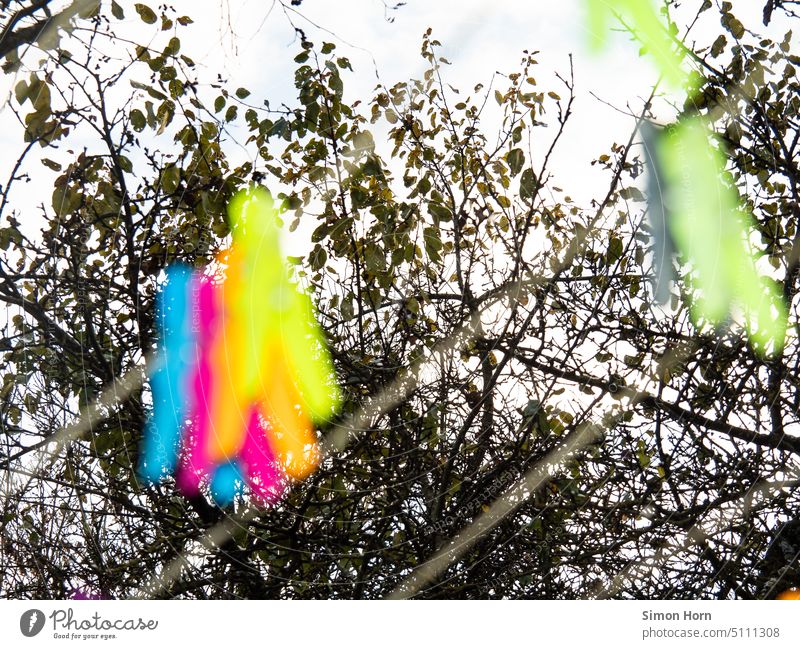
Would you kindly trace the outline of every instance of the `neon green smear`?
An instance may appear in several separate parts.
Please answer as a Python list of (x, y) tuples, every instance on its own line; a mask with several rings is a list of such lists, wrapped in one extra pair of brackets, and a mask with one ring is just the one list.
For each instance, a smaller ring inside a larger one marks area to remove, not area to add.
[(756, 259), (746, 244), (753, 223), (740, 211), (738, 193), (720, 180), (726, 158), (709, 142), (708, 133), (699, 118), (692, 118), (670, 128), (666, 137), (659, 142), (658, 151), (668, 188), (669, 226), (678, 248), (687, 256), (694, 268), (690, 281), (695, 294), (691, 312), (695, 323), (706, 321), (720, 326), (728, 317), (731, 303), (736, 301), (744, 310), (747, 331), (755, 348), (765, 355), (770, 347), (775, 351), (783, 348), (787, 315), (782, 299), (775, 285), (762, 283), (756, 270)]
[(329, 419), (340, 403), (340, 394), (335, 379), (335, 373), (323, 336), (316, 321), (310, 297), (300, 292), (289, 280), (279, 241), (278, 211), (269, 192), (262, 186), (239, 191), (229, 204), (228, 209), (233, 235), (233, 252), (226, 282), (226, 301), (237, 314), (236, 321), (244, 324), (239, 332), (232, 332), (232, 337), (241, 336), (245, 352), (241, 377), (245, 394), (257, 394), (261, 383), (260, 376), (271, 369), (260, 365), (267, 345), (278, 340), (304, 400), (304, 408), (312, 421), (319, 422)]
[(678, 53), (666, 28), (658, 14), (652, 0), (586, 0), (587, 18), (591, 48), (597, 51), (605, 44), (608, 31), (616, 14), (628, 24), (647, 52), (654, 60), (667, 82), (676, 87), (680, 87), (687, 79), (682, 67), (683, 55)]

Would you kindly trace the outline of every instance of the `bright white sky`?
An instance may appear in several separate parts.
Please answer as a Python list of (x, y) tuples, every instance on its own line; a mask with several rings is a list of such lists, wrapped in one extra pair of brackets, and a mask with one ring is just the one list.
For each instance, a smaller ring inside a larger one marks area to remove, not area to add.
[[(350, 59), (356, 72), (345, 78), (345, 92), (349, 98), (370, 98), (378, 82), (388, 85), (422, 76), (426, 64), (419, 54), (423, 34), (429, 26), (442, 45), (440, 53), (453, 63), (444, 70), (447, 82), (467, 93), (479, 82), (487, 85), (495, 72), (517, 72), (523, 49), (539, 50), (537, 68), (532, 71), (542, 88), (565, 92), (553, 73), (568, 75), (568, 55), (574, 53), (578, 96), (573, 120), (554, 164), (569, 178), (559, 182), (569, 195), (588, 201), (605, 180), (588, 162), (607, 150), (611, 143), (628, 135), (632, 121), (588, 95), (590, 90), (623, 109), (627, 101), (639, 108), (636, 98), (647, 92), (655, 74), (647, 62), (635, 57), (636, 48), (620, 38), (600, 60), (586, 54), (581, 0), (566, 0), (562, 3), (527, 1), (491, 2), (484, 0), (411, 0), (398, 10), (386, 12), (382, 0), (305, 0), (298, 14), (289, 14), (265, 0), (232, 0), (215, 6), (191, 27), (198, 46), (188, 45), (198, 61), (228, 77), (235, 86), (242, 85), (268, 97), (293, 103), (295, 92), (292, 84), (293, 56), (299, 51), (289, 17), (317, 44), (326, 39), (336, 43), (339, 51)], [(180, 0), (175, 6), (197, 17), (191, 0)], [(483, 119), (483, 125), (490, 138), (499, 125)], [(537, 136), (550, 138), (551, 134), (539, 129)], [(494, 101), (487, 104), (491, 118)]]
[[(388, 85), (422, 75), (425, 63), (419, 54), (422, 35), (429, 26), (442, 45), (441, 53), (454, 64), (446, 69), (447, 82), (463, 91), (490, 80), (495, 71), (516, 72), (524, 49), (540, 51), (538, 68), (532, 72), (541, 86), (563, 94), (553, 72), (567, 76), (569, 54), (574, 58), (577, 99), (572, 120), (554, 163), (561, 176), (559, 183), (570, 195), (586, 202), (607, 183), (607, 176), (588, 162), (630, 134), (632, 120), (591, 96), (591, 92), (617, 108), (639, 110), (657, 74), (647, 60), (637, 56), (638, 46), (620, 33), (601, 57), (587, 53), (583, 0), (546, 1), (542, 0), (411, 0), (395, 11), (386, 11), (382, 0), (305, 0), (297, 14), (287, 14), (314, 41), (331, 40), (351, 61), (356, 72), (345, 78), (345, 92), (352, 98), (370, 98), (378, 80)], [(242, 85), (264, 96), (293, 103), (292, 69), (298, 43), (284, 11), (269, 0), (230, 0), (202, 3), (212, 8), (200, 14), (194, 0), (179, 0), (173, 5), (196, 18), (190, 34), (197, 40), (186, 47), (198, 61), (229, 78), (234, 86)], [(777, 13), (768, 31), (762, 28), (762, 0), (734, 0), (734, 12), (744, 24), (781, 37), (788, 27)], [(691, 33), (708, 46), (721, 31), (716, 10), (709, 10)], [(700, 0), (685, 0), (692, 13)], [(488, 133), (495, 131), (483, 120)]]
[[(201, 65), (200, 77), (212, 82), (219, 72), (234, 88), (240, 85), (252, 90), (254, 98), (269, 98), (271, 105), (294, 104), (293, 59), (300, 49), (290, 19), (314, 42), (335, 41), (340, 54), (351, 59), (355, 72), (345, 76), (345, 91), (349, 99), (370, 98), (378, 81), (388, 85), (422, 75), (425, 63), (419, 54), (422, 35), (429, 26), (442, 45), (441, 54), (453, 63), (445, 71), (447, 83), (468, 92), (479, 82), (487, 84), (495, 71), (516, 72), (524, 49), (539, 50), (537, 68), (533, 72), (541, 89), (553, 89), (564, 95), (553, 73), (568, 74), (568, 56), (573, 53), (577, 96), (573, 117), (553, 161), (558, 186), (584, 206), (603, 190), (609, 176), (589, 162), (629, 136), (633, 119), (592, 97), (591, 92), (617, 108), (638, 111), (656, 76), (650, 63), (637, 55), (638, 46), (620, 34), (600, 57), (587, 53), (582, 0), (545, 1), (541, 0), (411, 0), (395, 11), (387, 10), (381, 0), (305, 0), (297, 13), (288, 12), (271, 0), (175, 0), (169, 4), (193, 18), (195, 23), (181, 30), (182, 51)], [(55, 174), (44, 167), (27, 166), (34, 174), (30, 183), (17, 185), (11, 204), (29, 213), (50, 196)], [(0, 182), (4, 182), (20, 150), (21, 130), (9, 110), (0, 109)], [(788, 27), (777, 13), (768, 31), (761, 25), (762, 0), (734, 0), (734, 12), (744, 24), (780, 39)], [(141, 23), (130, 0), (120, 0), (127, 18), (118, 28), (120, 34), (147, 43), (156, 30)], [(710, 44), (720, 29), (717, 12), (710, 9), (692, 33), (701, 43)], [(10, 91), (16, 80), (8, 76), (0, 80), (2, 95)], [(485, 118), (482, 124), (487, 135), (496, 132), (498, 126)], [(552, 132), (538, 128), (535, 135), (543, 140), (543, 150)], [(692, 13), (700, 0), (685, 0)], [(126, 85), (120, 91), (126, 98), (131, 89)], [(58, 159), (58, 155), (45, 151), (41, 154)], [(554, 114), (549, 116), (548, 125), (555, 122)], [(666, 108), (663, 119), (671, 118)]]

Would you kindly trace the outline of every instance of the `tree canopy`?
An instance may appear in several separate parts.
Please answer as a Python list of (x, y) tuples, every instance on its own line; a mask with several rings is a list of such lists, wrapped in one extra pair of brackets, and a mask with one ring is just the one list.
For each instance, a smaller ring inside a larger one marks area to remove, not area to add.
[[(147, 595), (194, 598), (380, 598), (388, 595), (572, 435), (591, 428), (593, 436), (415, 594), (427, 598), (582, 598), (604, 594), (627, 598), (761, 598), (800, 582), (797, 483), (800, 348), (798, 344), (800, 87), (796, 71), (800, 58), (790, 32), (777, 42), (738, 21), (729, 3), (694, 2), (697, 14), (719, 11), (719, 35), (706, 44), (684, 37), (686, 26), (669, 30), (676, 47), (684, 47), (699, 84), (675, 110), (675, 120), (700, 115), (717, 135), (712, 144), (726, 157), (726, 180), (750, 211), (755, 227), (749, 242), (788, 305), (789, 332), (783, 353), (765, 358), (752, 349), (740, 324), (719, 328), (693, 324), (689, 308), (696, 295), (686, 258), (675, 258), (676, 279), (666, 308), (652, 305), (653, 255), (642, 184), (641, 124), (652, 120), (656, 89), (631, 117), (629, 133), (602, 153), (587, 151), (574, 163), (603, 169), (607, 189), (585, 205), (556, 184), (551, 166), (582, 90), (566, 65), (557, 88), (539, 85), (534, 42), (514, 70), (466, 88), (453, 88), (434, 33), (422, 35), (422, 77), (376, 87), (372, 96), (346, 101), (344, 87), (355, 71), (335, 43), (297, 34), (293, 105), (281, 105), (220, 79), (211, 96), (196, 83), (196, 67), (180, 40), (193, 18), (142, 3), (80, 6), (41, 42), (42, 26), (55, 15), (48, 1), (2, 2), (4, 69), (18, 78), (4, 109), (25, 131), (0, 203), (0, 297), (10, 313), (0, 343), (4, 364), (0, 396), (3, 473), (0, 593), (5, 597), (62, 598), (81, 588), (113, 598)], [(313, 297), (343, 393), (343, 412), (319, 430), (322, 441), (346, 435), (308, 480), (296, 483), (281, 504), (248, 515), (216, 552), (198, 542), (209, 529), (243, 511), (244, 502), (222, 510), (205, 497), (183, 498), (171, 482), (145, 487), (135, 474), (143, 427), (153, 400), (146, 383), (104, 410), (96, 424), (52, 455), (57, 435), (117, 381), (151, 357), (155, 346), (154, 296), (168, 264), (207, 265), (230, 239), (224, 207), (237, 188), (263, 182), (285, 205), (284, 228), (311, 231), (307, 255), (291, 259), (292, 272)], [(17, 187), (29, 181), (53, 188), (35, 215), (16, 208)], [(126, 37), (118, 21), (134, 14), (156, 34), (147, 45)], [(400, 394), (353, 431), (342, 428), (389, 389)], [(150, 592), (146, 586), (178, 557), (185, 557), (177, 578)], [(615, 578), (655, 557), (665, 557), (660, 569)], [(487, 132), (485, 116), (492, 102), (503, 115), (499, 129)], [(769, 0), (764, 21), (796, 3)]]

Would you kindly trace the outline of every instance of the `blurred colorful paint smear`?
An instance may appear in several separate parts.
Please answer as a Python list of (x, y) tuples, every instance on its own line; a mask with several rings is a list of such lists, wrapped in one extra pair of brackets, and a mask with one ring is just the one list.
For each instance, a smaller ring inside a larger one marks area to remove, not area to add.
[(193, 270), (181, 263), (169, 267), (156, 304), (161, 362), (150, 378), (154, 408), (146, 426), (138, 471), (145, 482), (154, 483), (173, 473), (180, 491), (191, 496), (206, 488), (217, 503), (226, 506), (247, 488), (252, 499), (262, 505), (278, 500), (290, 478), (303, 479), (313, 472), (321, 457), (314, 426), (330, 420), (339, 406), (340, 395), (332, 363), (310, 299), (290, 281), (280, 248), (277, 209), (269, 192), (263, 186), (241, 191), (227, 205), (233, 240), (231, 248), (221, 254), (209, 268)]

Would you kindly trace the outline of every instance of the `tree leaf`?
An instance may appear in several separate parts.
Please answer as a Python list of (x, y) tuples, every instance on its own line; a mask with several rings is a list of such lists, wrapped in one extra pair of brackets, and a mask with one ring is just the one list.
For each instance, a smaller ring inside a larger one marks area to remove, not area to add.
[(114, 0), (112, 0), (111, 5), (111, 10), (112, 14), (116, 19), (120, 20), (124, 20), (124, 12), (121, 6)]
[(59, 163), (47, 158), (43, 158), (41, 161), (43, 165), (54, 171), (60, 171), (62, 167)]
[(424, 239), (426, 252), (433, 262), (438, 262), (441, 260), (440, 251), (443, 246), (440, 236), (439, 229), (434, 227), (428, 227), (424, 229)]
[(736, 39), (741, 39), (745, 32), (744, 26), (732, 13), (723, 13), (721, 17), (721, 23), (726, 30)]
[(135, 3), (134, 7), (143, 22), (147, 24), (154, 24), (157, 20), (157, 16), (153, 10), (148, 6), (144, 4), (140, 3)]
[(724, 50), (727, 43), (727, 39), (724, 34), (720, 34), (716, 39), (712, 45), (710, 52), (710, 56), (714, 58), (718, 57)]
[(632, 187), (627, 187), (620, 190), (619, 195), (622, 199), (628, 200), (632, 200), (638, 202), (645, 201), (646, 199), (644, 195), (637, 187), (631, 186)]
[(521, 170), (525, 160), (524, 152), (519, 148), (515, 148), (508, 153), (506, 159), (509, 165), (511, 176), (516, 176)]
[(141, 110), (137, 109), (133, 109), (130, 113), (131, 124), (135, 131), (140, 132), (145, 128), (146, 124), (146, 119), (144, 115)]
[(534, 173), (530, 167), (524, 170), (520, 179), (520, 197), (524, 200), (528, 201), (532, 199), (538, 188), (538, 182)]
[(624, 248), (622, 240), (617, 237), (612, 237), (610, 241), (606, 257), (608, 264), (612, 264), (621, 258)]
[(180, 181), (180, 169), (175, 165), (168, 165), (162, 172), (161, 182), (163, 190), (167, 193), (173, 193), (178, 188)]

